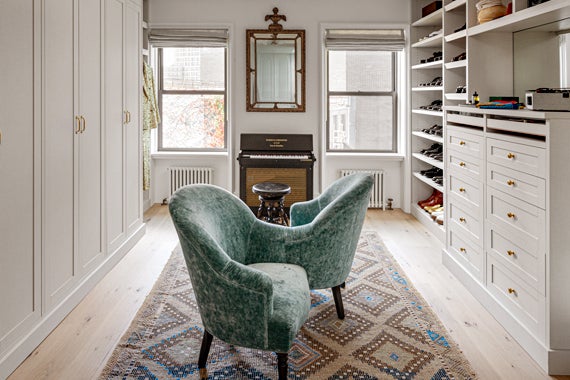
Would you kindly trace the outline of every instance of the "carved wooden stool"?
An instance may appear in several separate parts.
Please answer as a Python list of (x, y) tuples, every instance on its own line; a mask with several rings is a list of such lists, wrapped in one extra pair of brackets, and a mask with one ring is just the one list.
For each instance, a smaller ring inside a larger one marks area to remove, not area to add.
[(260, 204), (257, 213), (257, 218), (266, 222), (276, 224), (287, 226), (289, 225), (289, 219), (284, 208), (284, 202), (285, 196), (291, 193), (291, 188), (289, 185), (278, 183), (265, 182), (252, 185), (252, 191), (259, 196)]

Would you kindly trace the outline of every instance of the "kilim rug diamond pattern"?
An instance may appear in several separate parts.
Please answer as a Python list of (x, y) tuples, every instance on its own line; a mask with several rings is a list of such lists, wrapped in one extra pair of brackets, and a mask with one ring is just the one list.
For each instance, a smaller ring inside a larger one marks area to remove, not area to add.
[[(312, 309), (289, 354), (289, 379), (363, 379), (367, 380), (386, 379), (476, 379), (473, 370), (426, 302), (414, 288), (375, 232), (363, 232), (343, 297), (346, 314), (345, 320), (338, 320), (330, 290), (312, 291)], [(180, 248), (177, 248), (129, 329), (114, 352), (100, 379), (199, 379), (197, 362), (203, 331), (194, 296)], [(276, 357), (274, 353), (231, 346), (214, 338), (207, 364), (209, 379), (277, 379)]]

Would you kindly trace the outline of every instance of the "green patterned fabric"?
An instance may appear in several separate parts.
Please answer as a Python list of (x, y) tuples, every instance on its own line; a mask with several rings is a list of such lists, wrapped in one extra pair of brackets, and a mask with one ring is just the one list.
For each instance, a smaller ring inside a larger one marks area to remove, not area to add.
[(282, 352), (289, 350), (295, 336), (307, 317), (310, 306), (310, 289), (325, 288), (342, 284), (349, 273), (368, 203), (372, 180), (368, 175), (356, 174), (339, 179), (317, 199), (292, 207), (292, 215), (301, 215), (305, 209), (318, 210), (304, 219), (304, 224), (291, 227), (270, 224), (257, 220), (246, 204), (224, 189), (210, 185), (191, 185), (178, 190), (171, 199), (170, 212), (178, 234), (205, 329), (223, 341), (239, 346)]

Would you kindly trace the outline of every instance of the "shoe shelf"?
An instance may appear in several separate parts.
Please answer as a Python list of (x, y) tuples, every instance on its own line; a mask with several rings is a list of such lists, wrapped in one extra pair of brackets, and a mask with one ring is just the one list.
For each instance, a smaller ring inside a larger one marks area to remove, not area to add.
[(416, 178), (431, 187), (443, 193), (444, 191), (444, 187), (434, 182), (431, 178), (424, 176), (418, 172), (414, 172), (413, 174), (415, 178)]
[(468, 99), (467, 93), (446, 93), (445, 96), (446, 99), (451, 100), (460, 100), (466, 102)]
[(426, 156), (420, 153), (414, 153), (411, 155), (415, 158), (428, 164), (443, 170), (444, 166), (443, 162)]
[(443, 13), (443, 9), (440, 9), (433, 12), (427, 16), (421, 18), (410, 24), (414, 27), (437, 26), (441, 26), (442, 24)]
[(443, 137), (419, 131), (416, 131), (412, 132), (412, 135), (428, 140), (439, 143), (443, 144), (444, 140), (443, 141)]
[(446, 63), (445, 64), (445, 69), (452, 70), (450, 69), (465, 68), (467, 67), (467, 60), (465, 59), (466, 60), (454, 61)]
[(411, 47), (415, 48), (424, 47), (440, 47), (442, 44), (443, 37), (443, 33), (432, 37), (426, 38), (423, 39), (411, 45)]
[(438, 61), (428, 62), (415, 65), (410, 68), (413, 70), (433, 69), (438, 69), (442, 67), (443, 63), (442, 59)]
[(413, 86), (412, 91), (417, 92), (437, 91), (443, 91), (443, 87), (441, 86), (422, 86), (420, 87), (414, 87)]
[(431, 218), (430, 214), (414, 203), (411, 206), (412, 215), (419, 221), (435, 236), (441, 241), (445, 241), (445, 229), (444, 225), (439, 225), (434, 221)]
[(445, 42), (450, 42), (458, 40), (464, 38), (462, 39), (466, 38), (467, 35), (466, 30), (462, 30), (458, 32), (457, 32), (444, 36)]
[(435, 111), (420, 109), (414, 109), (413, 108), (412, 113), (426, 115), (443, 117), (443, 112), (441, 111)]
[(465, 6), (467, 1), (465, 0), (455, 0), (451, 2), (444, 7), (445, 12), (449, 12), (462, 6)]

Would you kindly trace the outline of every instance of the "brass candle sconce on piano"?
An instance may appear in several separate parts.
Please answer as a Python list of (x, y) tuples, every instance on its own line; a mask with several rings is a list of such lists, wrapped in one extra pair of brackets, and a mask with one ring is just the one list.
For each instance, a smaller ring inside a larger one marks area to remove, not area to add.
[(285, 30), (279, 22), (286, 21), (286, 15), (279, 15), (279, 8), (273, 8), (273, 14), (265, 15), (265, 21), (273, 21), (267, 29), (250, 29), (246, 30), (247, 41), (246, 46), (246, 77), (247, 91), (246, 95), (247, 111), (252, 112), (305, 112), (305, 30)]

